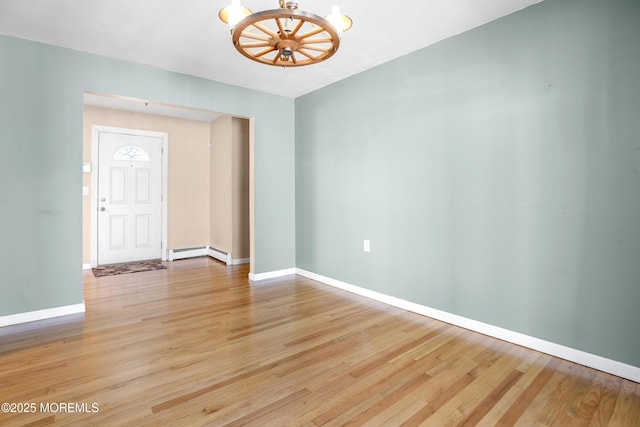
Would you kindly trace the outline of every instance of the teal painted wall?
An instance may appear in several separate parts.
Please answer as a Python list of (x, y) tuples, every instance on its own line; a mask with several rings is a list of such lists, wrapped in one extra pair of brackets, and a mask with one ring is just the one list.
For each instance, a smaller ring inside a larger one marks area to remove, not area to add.
[[(296, 99), (296, 267), (383, 293), (640, 367), (640, 360), (640, 166), (640, 2), (633, 0), (549, 0)], [(371, 239), (372, 253), (363, 253), (363, 239)]]
[(3, 184), (0, 189), (0, 316), (80, 303), (83, 299), (82, 282), (82, 137), (83, 91), (117, 94), (172, 104), (201, 108), (255, 118), (255, 273), (289, 268), (295, 266), (294, 155), (294, 129), (282, 129), (282, 123), (294, 123), (294, 100), (130, 63), (0, 35), (0, 179)]

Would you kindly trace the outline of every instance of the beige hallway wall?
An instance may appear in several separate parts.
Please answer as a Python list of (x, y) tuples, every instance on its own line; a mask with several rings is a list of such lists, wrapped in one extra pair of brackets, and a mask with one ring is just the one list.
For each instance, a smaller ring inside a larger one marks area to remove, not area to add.
[(249, 169), (249, 120), (235, 117), (220, 117), (211, 122), (211, 150), (210, 155), (211, 173), (210, 202), (211, 215), (210, 236), (210, 246), (231, 253), (234, 260), (246, 259), (250, 258)]
[(232, 217), (232, 203), (233, 199), (232, 188), (232, 117), (220, 117), (211, 122), (210, 179), (210, 234), (209, 241), (211, 246), (222, 251), (233, 253)]
[(249, 120), (235, 117), (232, 120), (232, 150), (233, 166), (232, 191), (234, 195), (232, 208), (233, 226), (233, 255), (234, 259), (245, 259), (250, 257), (250, 222), (249, 189), (250, 185), (249, 180), (249, 131)]

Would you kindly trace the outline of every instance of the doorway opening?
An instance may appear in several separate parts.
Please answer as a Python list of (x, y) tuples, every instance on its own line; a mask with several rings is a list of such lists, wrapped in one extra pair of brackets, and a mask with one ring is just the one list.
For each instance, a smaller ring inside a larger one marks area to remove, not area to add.
[[(126, 97), (85, 92), (84, 103), (83, 206), (83, 267), (87, 269), (106, 262), (100, 254), (124, 245), (123, 233), (140, 246), (153, 246), (150, 238), (156, 220), (153, 214), (144, 212), (128, 217), (113, 211), (121, 206), (112, 207), (112, 196), (122, 196), (126, 184), (131, 192), (145, 197), (154, 192), (150, 179), (155, 172), (140, 160), (120, 158), (123, 163), (112, 165), (114, 169), (110, 175), (102, 173), (101, 157), (113, 159), (114, 151), (123, 147), (137, 147), (145, 151), (161, 146), (161, 214), (160, 259), (172, 259), (171, 254), (179, 253), (208, 254), (212, 248), (232, 253), (230, 248), (213, 246), (213, 230), (221, 227), (214, 222), (221, 216), (219, 211), (213, 212), (212, 195), (222, 179), (219, 162), (214, 166), (214, 152), (221, 137), (217, 135), (213, 139), (216, 119), (230, 120), (236, 130), (236, 123), (240, 121), (246, 150), (241, 156), (242, 180), (246, 181), (243, 203), (234, 203), (234, 216), (239, 205), (243, 206), (247, 220), (233, 222), (233, 226), (247, 236), (248, 243), (242, 253), (233, 253), (233, 264), (249, 262), (251, 273), (254, 266), (253, 205), (253, 119), (204, 110), (158, 103)], [(100, 155), (100, 144), (94, 144), (94, 140), (107, 139), (119, 132), (130, 138), (155, 138), (157, 144), (145, 147), (127, 140), (116, 143), (109, 154)], [(113, 188), (101, 191), (100, 181), (106, 181), (120, 193), (106, 197), (100, 193), (106, 191), (114, 192)], [(100, 238), (100, 214), (113, 213), (114, 218), (104, 215), (105, 236)], [(109, 243), (109, 248), (99, 248), (100, 241)]]

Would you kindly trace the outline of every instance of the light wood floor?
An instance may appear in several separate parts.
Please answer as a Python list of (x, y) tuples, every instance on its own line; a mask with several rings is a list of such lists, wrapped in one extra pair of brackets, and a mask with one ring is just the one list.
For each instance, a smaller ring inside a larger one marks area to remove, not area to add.
[[(21, 413), (0, 413), (0, 425), (224, 425), (285, 426), (353, 425), (514, 426), (640, 426), (640, 384), (628, 381), (341, 291), (298, 276), (249, 284), (246, 266), (227, 267), (207, 258), (171, 262), (167, 270), (108, 277), (95, 279), (89, 271), (84, 274), (87, 313), (0, 329), (0, 402), (50, 404), (49, 412)], [(78, 409), (98, 412), (64, 413), (56, 403), (78, 403)]]

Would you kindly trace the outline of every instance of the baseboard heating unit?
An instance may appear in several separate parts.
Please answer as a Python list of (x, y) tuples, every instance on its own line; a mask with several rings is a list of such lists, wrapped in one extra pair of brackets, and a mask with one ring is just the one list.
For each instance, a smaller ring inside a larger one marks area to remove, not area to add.
[(226, 263), (227, 265), (231, 265), (232, 263), (232, 258), (231, 254), (221, 250), (212, 247), (208, 247), (208, 251), (207, 255), (211, 257), (219, 260)]
[(174, 249), (169, 249), (168, 254), (168, 260), (171, 261), (182, 259), (205, 256), (209, 256), (224, 262), (230, 266), (233, 262), (231, 254), (219, 249), (207, 246), (201, 247)]

